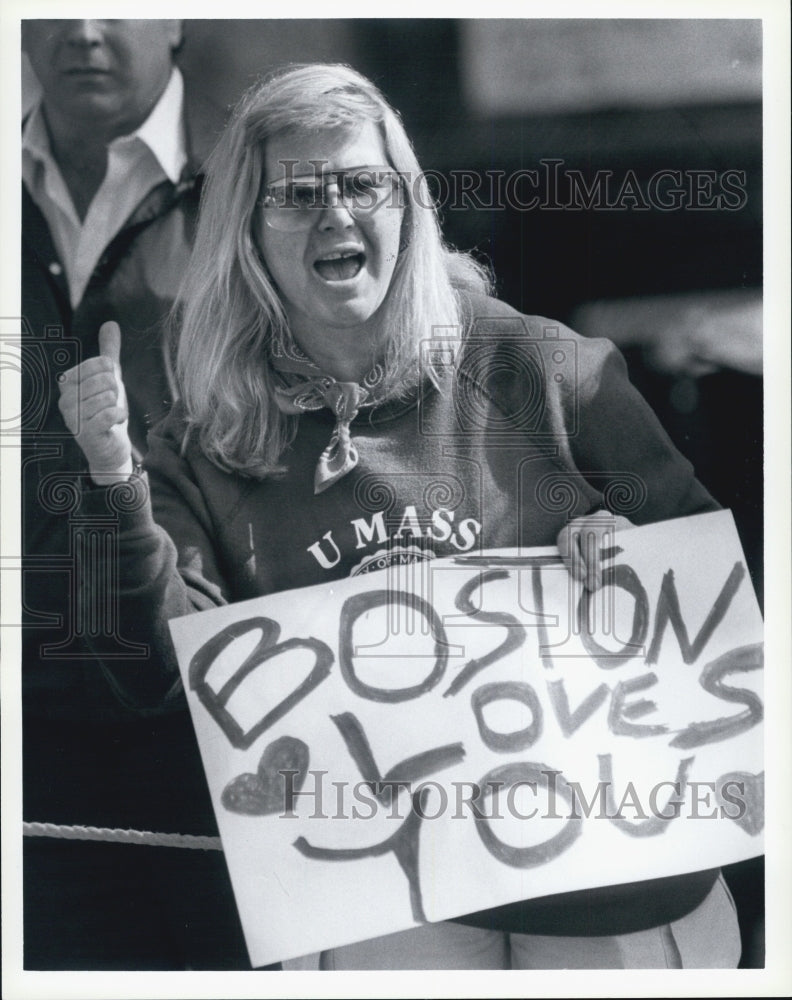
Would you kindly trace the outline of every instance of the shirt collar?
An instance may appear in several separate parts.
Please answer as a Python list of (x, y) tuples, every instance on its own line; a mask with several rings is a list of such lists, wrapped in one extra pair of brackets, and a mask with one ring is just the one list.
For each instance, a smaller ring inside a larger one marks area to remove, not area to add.
[(24, 123), (22, 137), (22, 151), (29, 153), (37, 161), (51, 159), (50, 145), (49, 138), (44, 118), (41, 101), (33, 107)]
[[(183, 121), (184, 86), (182, 76), (178, 68), (174, 67), (167, 85), (160, 98), (148, 117), (136, 131), (126, 136), (115, 139), (110, 147), (139, 139), (147, 146), (171, 182), (177, 184), (187, 160), (186, 138)], [(23, 126), (22, 147), (37, 162), (52, 161), (51, 147), (41, 101), (32, 110)]]
[(136, 137), (143, 141), (154, 155), (170, 181), (175, 184), (179, 181), (183, 169), (187, 161), (187, 156), (183, 117), (184, 84), (182, 76), (178, 68), (174, 67), (169, 82), (149, 116), (136, 132), (120, 141), (124, 141)]

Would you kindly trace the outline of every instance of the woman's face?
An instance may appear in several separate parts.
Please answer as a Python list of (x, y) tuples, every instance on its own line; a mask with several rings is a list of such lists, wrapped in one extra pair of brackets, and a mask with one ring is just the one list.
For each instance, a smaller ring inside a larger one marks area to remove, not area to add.
[[(331, 183), (328, 189), (328, 206), (307, 212), (309, 228), (286, 232), (267, 224), (268, 209), (258, 208), (255, 232), (266, 265), (279, 290), (293, 334), (305, 349), (320, 336), (326, 349), (333, 349), (326, 335), (332, 331), (350, 334), (368, 324), (386, 297), (397, 260), (403, 212), (399, 198), (389, 197), (374, 211), (355, 213), (338, 196), (338, 189)], [(266, 145), (264, 182), (269, 185), (283, 178), (317, 178), (319, 172), (326, 174), (351, 168), (388, 166), (383, 140), (377, 127), (369, 121), (358, 130), (326, 130), (309, 133), (286, 134), (269, 140)]]

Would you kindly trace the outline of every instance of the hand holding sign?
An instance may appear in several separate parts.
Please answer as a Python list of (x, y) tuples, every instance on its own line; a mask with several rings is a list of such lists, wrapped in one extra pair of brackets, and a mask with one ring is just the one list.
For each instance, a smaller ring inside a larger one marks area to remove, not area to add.
[(86, 457), (93, 481), (101, 485), (127, 480), (132, 471), (132, 450), (128, 432), (128, 415), (126, 394), (121, 375), (120, 363), (121, 332), (117, 322), (106, 322), (99, 330), (100, 355), (89, 359), (70, 369), (61, 376), (59, 407), (64, 420)]
[(588, 591), (597, 591), (602, 585), (602, 552), (604, 546), (615, 544), (615, 530), (623, 530), (635, 526), (627, 518), (602, 510), (590, 515), (572, 520), (558, 535), (557, 544), (562, 559), (573, 578), (581, 582)]

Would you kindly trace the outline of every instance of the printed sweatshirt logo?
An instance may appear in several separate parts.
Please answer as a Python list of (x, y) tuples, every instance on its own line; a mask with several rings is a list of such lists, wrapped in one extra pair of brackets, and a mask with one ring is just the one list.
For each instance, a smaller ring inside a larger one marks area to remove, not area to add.
[[(404, 562), (433, 558), (435, 554), (431, 543), (446, 543), (459, 552), (469, 551), (475, 544), (482, 530), (481, 523), (470, 516), (456, 523), (455, 511), (441, 507), (432, 511), (430, 519), (422, 525), (415, 505), (406, 505), (396, 531), (388, 533), (384, 511), (375, 512), (370, 519), (356, 518), (349, 521), (349, 528), (344, 528), (343, 533), (356, 551), (375, 545), (388, 547), (364, 558), (352, 572), (353, 575), (387, 567), (395, 562)], [(330, 570), (341, 562), (344, 540), (340, 548), (331, 529), (306, 549), (323, 569)]]

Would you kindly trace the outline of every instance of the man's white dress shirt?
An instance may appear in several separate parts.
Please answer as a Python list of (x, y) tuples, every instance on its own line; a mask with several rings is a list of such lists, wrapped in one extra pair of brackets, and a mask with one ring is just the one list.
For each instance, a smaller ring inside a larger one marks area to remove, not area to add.
[[(24, 125), (22, 145), (23, 151), (22, 176), (29, 193), (47, 221), (56, 249), (65, 272), (73, 309), (79, 304), (94, 269), (106, 248), (138, 205), (151, 189), (166, 179), (177, 184), (187, 159), (186, 140), (183, 119), (183, 79), (178, 69), (174, 68), (166, 88), (148, 117), (135, 132), (113, 140), (108, 147), (107, 172), (81, 223), (69, 192), (52, 152), (42, 104), (36, 104)], [(55, 273), (60, 266), (54, 261), (50, 266)]]

